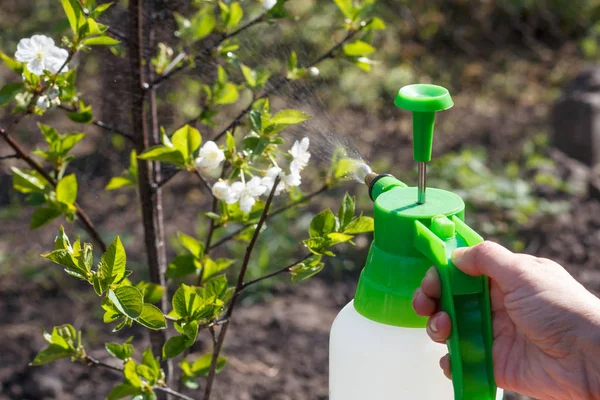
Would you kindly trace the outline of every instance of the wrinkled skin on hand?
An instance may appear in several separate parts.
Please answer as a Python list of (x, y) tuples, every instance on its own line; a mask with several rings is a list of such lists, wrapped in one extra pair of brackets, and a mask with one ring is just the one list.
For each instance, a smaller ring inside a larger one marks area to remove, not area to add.
[[(470, 248), (459, 249), (452, 254), (453, 263), (468, 275), (489, 275), (494, 340), (493, 353), (495, 378), (499, 387), (541, 399), (571, 399), (575, 400), (600, 399), (600, 300), (584, 288), (560, 265), (550, 260), (512, 252), (490, 241)], [(441, 287), (436, 268), (431, 268), (423, 280), (422, 285), (415, 293), (413, 305), (417, 314), (430, 317), (427, 327), (428, 335), (436, 342), (445, 343), (452, 329), (449, 315), (438, 310)], [(450, 366), (447, 354), (439, 362), (446, 376), (450, 377)]]

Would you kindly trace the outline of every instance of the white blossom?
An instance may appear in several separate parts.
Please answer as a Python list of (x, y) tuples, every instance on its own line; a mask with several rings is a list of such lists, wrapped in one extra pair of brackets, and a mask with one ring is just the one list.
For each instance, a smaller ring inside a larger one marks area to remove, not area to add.
[(281, 179), (284, 185), (286, 191), (290, 191), (293, 187), (299, 186), (301, 183), (301, 175), (296, 173), (292, 171), (288, 174), (283, 174)]
[(290, 165), (290, 169), (292, 173), (299, 176), (301, 170), (307, 165), (311, 155), (308, 151), (309, 145), (309, 139), (306, 137), (300, 141), (296, 141), (289, 152), (292, 155), (293, 159)]
[(262, 5), (263, 9), (267, 10), (267, 11), (272, 9), (277, 3), (277, 0), (263, 0)]
[(313, 77), (319, 76), (320, 72), (318, 68), (314, 66), (309, 68), (309, 75)]
[(47, 96), (43, 95), (41, 96), (39, 96), (36, 101), (36, 106), (42, 110), (44, 111), (50, 108), (50, 100)]
[(201, 169), (210, 170), (217, 169), (225, 159), (224, 153), (218, 146), (215, 142), (211, 141), (207, 141), (201, 148), (199, 152), (199, 156), (195, 159), (196, 166)]
[[(20, 40), (17, 46), (15, 57), (18, 61), (27, 63), (26, 68), (32, 73), (36, 75), (42, 75), (45, 69), (54, 74), (58, 72), (68, 59), (68, 51), (56, 46), (53, 39), (43, 35), (35, 35), (30, 38), (25, 38)], [(65, 65), (60, 72), (66, 72), (69, 68)]]
[(239, 185), (235, 185), (242, 182), (237, 182), (230, 186), (226, 180), (219, 180), (213, 185), (212, 190), (213, 195), (218, 199), (225, 201), (228, 204), (232, 204), (236, 203), (239, 199), (241, 191)]
[[(282, 169), (276, 166), (273, 166), (266, 171), (265, 176), (261, 179), (261, 183), (266, 189), (265, 193), (270, 193), (274, 184), (276, 178), (281, 175)], [(275, 191), (275, 195), (279, 195), (284, 188), (280, 183)]]
[(239, 182), (235, 182), (243, 184), (243, 188), (240, 193), (239, 204), (241, 210), (246, 213), (249, 213), (256, 202), (256, 199), (266, 191), (266, 187), (262, 185), (262, 179), (258, 177), (254, 177), (249, 181), (245, 183)]

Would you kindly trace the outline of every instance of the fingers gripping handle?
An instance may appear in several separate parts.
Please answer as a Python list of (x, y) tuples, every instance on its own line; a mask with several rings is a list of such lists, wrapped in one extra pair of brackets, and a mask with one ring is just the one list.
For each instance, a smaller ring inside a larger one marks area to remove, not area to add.
[(454, 266), (450, 259), (450, 255), (455, 248), (475, 245), (484, 240), (455, 215), (451, 220), (444, 216), (433, 217), (430, 229), (419, 221), (415, 222), (416, 232), (415, 247), (436, 265), (442, 285), (441, 309), (449, 314), (452, 324), (452, 331), (447, 343), (450, 356), (450, 363), (455, 400), (495, 400), (497, 389), (493, 375), (492, 346), (493, 337), (492, 333), (491, 312), (488, 278), (484, 276), (476, 277), (467, 275)]

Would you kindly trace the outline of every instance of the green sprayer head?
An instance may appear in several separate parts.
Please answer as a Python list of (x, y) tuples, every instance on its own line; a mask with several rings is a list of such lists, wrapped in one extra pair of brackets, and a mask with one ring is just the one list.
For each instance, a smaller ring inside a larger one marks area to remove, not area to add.
[(488, 278), (467, 276), (452, 264), (451, 253), (456, 248), (476, 245), (484, 240), (464, 222), (465, 204), (457, 194), (432, 187), (425, 202), (425, 163), (431, 159), (435, 113), (452, 107), (453, 103), (448, 90), (438, 85), (420, 84), (402, 87), (395, 100), (395, 105), (413, 113), (414, 158), (419, 164), (419, 187), (410, 187), (388, 174), (367, 173), (365, 180), (374, 204), (374, 239), (358, 285), (354, 305), (360, 314), (374, 321), (390, 325), (415, 328), (425, 327), (426, 319), (416, 315), (412, 307), (412, 297), (430, 266), (436, 265), (442, 284), (441, 308), (449, 314), (453, 327), (448, 342), (455, 400), (495, 400), (496, 386), (493, 373), (492, 354), (492, 330)]

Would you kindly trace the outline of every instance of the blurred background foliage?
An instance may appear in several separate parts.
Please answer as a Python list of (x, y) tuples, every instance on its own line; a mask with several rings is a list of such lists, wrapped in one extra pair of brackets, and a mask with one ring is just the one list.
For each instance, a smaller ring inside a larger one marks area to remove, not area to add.
[[(567, 168), (549, 144), (549, 114), (563, 87), (587, 64), (597, 62), (600, 56), (600, 4), (594, 0), (376, 0), (373, 12), (385, 22), (387, 29), (372, 36), (376, 50), (369, 74), (349, 62), (327, 61), (321, 65), (319, 78), (291, 83), (271, 99), (274, 109), (296, 108), (313, 115), (313, 120), (291, 130), (291, 137), (310, 136), (313, 159), (320, 167), (328, 164), (335, 147), (345, 146), (351, 154), (365, 158), (377, 172), (389, 172), (410, 184), (416, 183), (416, 171), (412, 158), (411, 118), (393, 106), (394, 95), (401, 86), (417, 82), (447, 86), (456, 102), (454, 108), (438, 116), (430, 185), (454, 190), (467, 201), (469, 224), (486, 236), (499, 241), (518, 251), (539, 251), (538, 232), (550, 235), (549, 221), (566, 213), (586, 195), (584, 185), (571, 168)], [(332, 0), (290, 0), (286, 6), (295, 18), (280, 23), (254, 26), (239, 39), (241, 59), (252, 68), (261, 66), (275, 75), (285, 70), (291, 50), (297, 52), (299, 64), (304, 66), (340, 39), (343, 18)], [(86, 125), (89, 137), (77, 151), (79, 159), (72, 165), (90, 194), (83, 201), (108, 238), (120, 233), (133, 266), (142, 266), (141, 230), (132, 192), (123, 192), (115, 198), (102, 192), (104, 185), (128, 166), (128, 142)], [(41, 264), (38, 255), (57, 230), (54, 224), (29, 234), (26, 223), (31, 211), (12, 190), (7, 164), (0, 164), (0, 276), (14, 275), (16, 269), (7, 265), (23, 265), (20, 274), (48, 286), (31, 265)], [(126, 130), (130, 127), (126, 62), (106, 49), (78, 57), (74, 62), (82, 64), (77, 83), (85, 100), (94, 106), (94, 116)], [(248, 278), (255, 278), (300, 254), (295, 240), (307, 229), (312, 213), (329, 206), (336, 210), (346, 189), (357, 196), (357, 207), (367, 211), (372, 207), (365, 188), (351, 183), (317, 199), (318, 206), (288, 212), (272, 221), (262, 236)], [(18, 40), (38, 32), (57, 37), (68, 28), (67, 20), (56, 20), (63, 13), (57, 0), (2, 0), (0, 7), (0, 50), (13, 55)], [(202, 83), (217, 75), (217, 64), (211, 60), (159, 87), (159, 119), (167, 131), (196, 116), (202, 108)], [(177, 255), (176, 230), (205, 237), (207, 219), (198, 211), (206, 209), (207, 200), (193, 179), (175, 178), (165, 194), (169, 257)], [(352, 286), (363, 263), (370, 238), (358, 238), (356, 248), (343, 247), (321, 275), (327, 281), (345, 279)], [(175, 20), (166, 12), (159, 16), (159, 38), (177, 54), (178, 39), (168, 34), (177, 28)], [(106, 13), (106, 23), (118, 30), (125, 29), (127, 1), (120, 1)], [(282, 281), (268, 280), (254, 287), (246, 302), (266, 300)], [(69, 121), (60, 110), (54, 110), (43, 118), (63, 132), (83, 129)], [(244, 91), (238, 103), (227, 107), (214, 123), (223, 127), (251, 97)], [(21, 124), (18, 138), (32, 148), (41, 140), (32, 124)], [(242, 3), (247, 17), (259, 14), (260, 2), (247, 0)], [(306, 178), (305, 193), (319, 186), (320, 175), (314, 170), (312, 179)], [(8, 69), (0, 65), (0, 86), (15, 78)], [(169, 3), (184, 14), (193, 2), (178, 0)], [(198, 123), (201, 134), (211, 137), (218, 129)], [(49, 277), (60, 286), (73, 285), (51, 273)], [(232, 82), (244, 81), (240, 72), (229, 74)], [(33, 246), (25, 246), (18, 240), (26, 234)], [(231, 244), (242, 253), (244, 243)], [(170, 209), (185, 210), (176, 215)], [(142, 278), (145, 268), (137, 268)]]
[[(388, 29), (373, 35), (376, 51), (370, 74), (349, 63), (323, 62), (318, 79), (298, 81), (279, 91), (272, 101), (275, 107), (293, 106), (315, 115), (312, 121), (293, 131), (293, 136), (310, 135), (317, 163), (327, 164), (335, 146), (346, 146), (381, 171), (394, 173), (409, 183), (415, 180), (410, 151), (410, 117), (391, 106), (397, 88), (415, 82), (429, 82), (447, 86), (455, 98), (456, 108), (440, 116), (434, 152), (437, 157), (433, 165), (431, 179), (435, 185), (458, 191), (469, 204), (471, 222), (482, 231), (522, 250), (526, 245), (518, 237), (518, 232), (543, 216), (557, 214), (569, 206), (563, 197), (573, 192), (548, 155), (547, 120), (550, 105), (559, 97), (561, 88), (587, 61), (599, 58), (600, 6), (593, 0), (432, 0), (378, 0), (373, 12), (384, 20)], [(274, 74), (284, 71), (290, 52), (296, 51), (300, 65), (306, 64), (332, 45), (341, 27), (340, 11), (331, 0), (290, 0), (286, 6), (295, 18), (272, 24), (255, 26), (239, 39), (239, 57), (252, 68), (260, 66)], [(77, 83), (85, 100), (93, 105), (95, 117), (127, 130), (129, 122), (126, 79), (127, 64), (107, 49), (78, 57), (75, 62), (82, 64)], [(19, 38), (42, 32), (58, 38), (68, 27), (67, 21), (55, 19), (61, 14), (60, 2), (52, 0), (29, 2), (4, 0), (0, 6), (0, 49), (12, 55)], [(202, 81), (215, 76), (217, 64), (211, 61), (159, 88), (159, 119), (167, 131), (194, 117), (202, 110)], [(127, 165), (127, 151), (114, 152), (110, 149), (124, 150), (129, 145), (119, 136), (111, 136), (88, 127), (96, 142), (79, 151), (82, 159), (77, 168), (99, 186)], [(273, 237), (265, 238), (259, 262), (266, 269), (276, 248), (282, 262), (295, 251), (290, 235), (279, 235), (290, 226), (273, 222)], [(167, 34), (177, 29), (176, 21), (166, 11), (160, 16), (159, 40), (176, 55), (180, 40)], [(122, 1), (108, 11), (104, 21), (118, 31), (124, 29), (126, 4)], [(179, 199), (203, 203), (205, 199), (187, 182), (179, 182), (173, 189)], [(0, 196), (3, 216), (11, 216), (20, 200), (4, 188)], [(250, 94), (242, 91), (242, 99), (217, 118), (216, 126), (223, 126), (249, 98)], [(131, 205), (131, 197), (123, 193), (102, 214), (121, 213)], [(73, 128), (57, 109), (45, 117), (61, 130)], [(246, 17), (260, 13), (258, 1), (245, 1)], [(21, 139), (33, 146), (40, 138), (21, 127)], [(361, 267), (350, 258), (333, 262), (343, 270)], [(182, 0), (170, 4), (184, 14), (193, 4)], [(354, 190), (358, 195), (358, 202), (364, 209), (370, 205), (363, 189)], [(2, 84), (14, 77), (2, 66), (0, 80)], [(334, 207), (339, 193), (320, 199)], [(205, 219), (199, 215), (196, 233), (203, 234)], [(214, 127), (199, 125), (202, 134), (212, 135)], [(235, 83), (244, 81), (240, 71), (229, 76)], [(121, 231), (108, 223), (104, 230)]]

